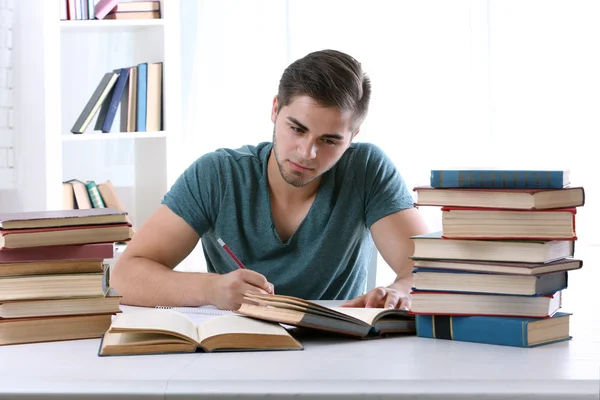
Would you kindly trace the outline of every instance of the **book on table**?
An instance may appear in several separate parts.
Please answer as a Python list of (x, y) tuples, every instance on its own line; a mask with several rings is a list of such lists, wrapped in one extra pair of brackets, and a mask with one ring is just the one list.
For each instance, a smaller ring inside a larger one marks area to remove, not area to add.
[(448, 270), (478, 272), (498, 274), (503, 274), (533, 276), (555, 272), (576, 270), (582, 268), (583, 264), (582, 260), (570, 258), (543, 263), (501, 262), (502, 261), (470, 261), (435, 259), (414, 259), (414, 269), (427, 270)]
[(410, 313), (416, 315), (420, 314), (435, 315), (477, 315), (546, 318), (555, 314), (561, 308), (561, 291), (549, 295), (541, 296), (527, 296), (484, 293), (436, 292), (412, 290), (412, 299)]
[(571, 240), (473, 240), (466, 239), (462, 240), (448, 240), (442, 239), (442, 231), (438, 231), (412, 237), (415, 247), (412, 259), (464, 260), (539, 263), (545, 263), (573, 256), (574, 252), (575, 241)]
[(556, 312), (552, 317), (543, 319), (533, 318), (473, 316), (416, 315), (417, 337), (453, 340), (458, 341), (509, 346), (518, 347), (533, 347), (572, 339), (569, 332), (570, 319), (571, 313)]
[(108, 208), (95, 208), (90, 209), (57, 210), (5, 213), (0, 214), (0, 229), (6, 229), (48, 228), (54, 227), (111, 224), (127, 223), (127, 212)]
[(562, 208), (570, 208), (583, 206), (585, 201), (584, 187), (571, 187), (560, 189), (497, 189), (489, 188), (485, 189), (459, 188), (434, 188), (430, 186), (418, 186), (413, 189), (417, 194), (417, 199), (415, 203), (418, 206), (444, 206), (490, 208), (535, 210)]
[(514, 169), (438, 169), (436, 170), (431, 170), (430, 179), (430, 186), (438, 188), (454, 188), (459, 187), (482, 188), (550, 188), (559, 189), (570, 185), (570, 171), (566, 169), (561, 170), (557, 169), (520, 170)]
[(443, 237), (451, 239), (485, 239), (536, 240), (577, 240), (575, 221), (576, 208), (544, 210), (518, 210), (446, 207), (442, 207), (442, 225)]
[(299, 350), (304, 348), (282, 325), (257, 320), (239, 315), (221, 315), (197, 323), (186, 315), (175, 311), (163, 309), (151, 309), (123, 313), (116, 316), (103, 336), (98, 353), (100, 356), (146, 354), (236, 351)]
[(563, 271), (532, 276), (459, 271), (451, 270), (443, 270), (421, 269), (413, 269), (413, 289), (423, 291), (466, 292), (534, 296), (540, 296), (553, 293), (567, 288), (568, 277), (567, 272)]
[(262, 294), (251, 292), (245, 294), (246, 300), (255, 304), (243, 303), (237, 312), (254, 318), (281, 323), (287, 325), (362, 338), (382, 337), (392, 333), (414, 334), (416, 330), (414, 318), (408, 311), (397, 309), (370, 308), (328, 307), (319, 305), (313, 302), (290, 296)]

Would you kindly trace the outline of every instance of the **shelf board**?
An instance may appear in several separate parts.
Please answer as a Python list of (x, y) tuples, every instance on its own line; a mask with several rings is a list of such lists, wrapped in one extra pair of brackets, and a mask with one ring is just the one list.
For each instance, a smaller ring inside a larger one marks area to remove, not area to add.
[(159, 19), (124, 20), (61, 20), (60, 23), (61, 31), (70, 32), (82, 32), (99, 30), (104, 31), (116, 30), (119, 31), (132, 31), (140, 29), (144, 29), (154, 27), (161, 27), (165, 25), (165, 19)]
[(156, 132), (127, 132), (105, 133), (94, 133), (72, 134), (68, 134), (62, 135), (62, 142), (85, 141), (94, 141), (131, 139), (166, 138), (166, 131), (158, 131)]

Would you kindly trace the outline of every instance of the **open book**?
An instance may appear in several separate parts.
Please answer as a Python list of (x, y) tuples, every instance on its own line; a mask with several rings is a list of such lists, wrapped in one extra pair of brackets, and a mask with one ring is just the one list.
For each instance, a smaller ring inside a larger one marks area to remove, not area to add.
[(416, 333), (415, 317), (405, 310), (394, 309), (372, 308), (325, 307), (306, 300), (288, 296), (263, 294), (248, 292), (245, 296), (246, 300), (257, 304), (243, 304), (237, 312), (244, 315), (264, 320), (277, 322), (288, 325), (315, 329), (363, 338), (372, 337), (381, 337), (391, 333)]
[(156, 309), (122, 313), (113, 319), (110, 327), (103, 336), (99, 351), (99, 356), (117, 355), (208, 352), (219, 351), (280, 350), (292, 350), (303, 349), (302, 345), (287, 332), (285, 328), (277, 324), (259, 321), (239, 315), (223, 315), (205, 320), (197, 326), (194, 321), (185, 315), (176, 311)]

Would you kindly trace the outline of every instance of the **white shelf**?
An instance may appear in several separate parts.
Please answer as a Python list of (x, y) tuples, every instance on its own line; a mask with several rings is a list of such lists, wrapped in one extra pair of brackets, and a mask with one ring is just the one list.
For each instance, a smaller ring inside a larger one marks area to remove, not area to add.
[(111, 140), (134, 139), (162, 138), (166, 137), (166, 131), (158, 131), (154, 132), (127, 132), (105, 133), (90, 133), (62, 135), (62, 142), (85, 141), (98, 141)]
[(83, 32), (99, 30), (108, 31), (114, 30), (123, 31), (131, 31), (153, 27), (161, 27), (165, 25), (165, 19), (146, 19), (144, 20), (72, 20), (60, 21), (60, 25), (61, 31), (68, 32)]

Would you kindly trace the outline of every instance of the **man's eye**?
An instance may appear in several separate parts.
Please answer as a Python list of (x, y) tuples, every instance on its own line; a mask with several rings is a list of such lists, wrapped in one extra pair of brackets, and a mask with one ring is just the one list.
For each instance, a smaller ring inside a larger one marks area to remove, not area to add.
[(334, 141), (329, 139), (323, 139), (324, 142), (328, 145), (332, 145), (332, 146), (337, 144), (338, 143)]
[(299, 134), (303, 133), (303, 130), (302, 129), (295, 126), (291, 126), (291, 130), (295, 133)]

